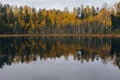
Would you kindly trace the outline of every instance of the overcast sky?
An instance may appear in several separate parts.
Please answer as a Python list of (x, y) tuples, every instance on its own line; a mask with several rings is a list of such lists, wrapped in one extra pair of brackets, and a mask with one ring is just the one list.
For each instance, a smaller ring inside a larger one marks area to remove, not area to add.
[(70, 11), (71, 9), (72, 11), (73, 7), (77, 7), (81, 5), (82, 4), (86, 6), (87, 5), (93, 6), (92, 5), (96, 7), (99, 6), (97, 7), (101, 7), (103, 3), (108, 3), (110, 5), (116, 3), (114, 2), (119, 2), (120, 0), (0, 0), (2, 2), (0, 3), (6, 4), (6, 3), (11, 5), (16, 6), (14, 5), (21, 6), (26, 5), (37, 8), (37, 9), (40, 8), (53, 9), (54, 8), (63, 10), (65, 7), (68, 7)]

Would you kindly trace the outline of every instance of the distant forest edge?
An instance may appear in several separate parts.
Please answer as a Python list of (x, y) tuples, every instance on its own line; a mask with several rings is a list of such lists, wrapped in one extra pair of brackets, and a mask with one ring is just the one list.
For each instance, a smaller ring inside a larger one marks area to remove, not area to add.
[(44, 34), (94, 34), (99, 33), (103, 34), (110, 33), (120, 33), (120, 1), (119, 3), (115, 3), (113, 7), (109, 7), (106, 3), (101, 9), (99, 7), (95, 8), (94, 6), (85, 6), (81, 5), (80, 7), (74, 8), (73, 7), (73, 11), (69, 11), (67, 7), (62, 11), (58, 9), (48, 9), (50, 10), (45, 9), (41, 9), (37, 10), (28, 6), (19, 6), (21, 7), (14, 6), (14, 7), (7, 4), (4, 4), (0, 3), (0, 34), (37, 34), (35, 33)]

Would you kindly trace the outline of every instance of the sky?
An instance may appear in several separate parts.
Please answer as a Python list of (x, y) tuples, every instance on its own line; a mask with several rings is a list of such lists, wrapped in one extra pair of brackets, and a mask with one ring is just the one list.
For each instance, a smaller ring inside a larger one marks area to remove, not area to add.
[(104, 4), (102, 3), (108, 3), (108, 5), (114, 4), (115, 2), (119, 2), (120, 0), (0, 0), (1, 3), (5, 4), (9, 4), (13, 6), (17, 6), (15, 5), (20, 6), (22, 6), (27, 5), (33, 7), (37, 9), (42, 8), (51, 9), (55, 8), (56, 9), (64, 10), (65, 7), (68, 7), (69, 10), (72, 10), (74, 8), (72, 7), (77, 7), (83, 4), (83, 5), (87, 6), (86, 5), (92, 6), (92, 5), (96, 7), (100, 7)]

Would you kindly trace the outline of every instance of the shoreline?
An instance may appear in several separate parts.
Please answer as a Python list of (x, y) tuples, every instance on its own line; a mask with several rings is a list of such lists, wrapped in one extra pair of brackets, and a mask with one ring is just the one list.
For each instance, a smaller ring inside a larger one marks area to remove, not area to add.
[(116, 37), (120, 38), (120, 34), (0, 34), (0, 37), (35, 37), (48, 36), (54, 36), (52, 37), (57, 36), (79, 36), (92, 37)]

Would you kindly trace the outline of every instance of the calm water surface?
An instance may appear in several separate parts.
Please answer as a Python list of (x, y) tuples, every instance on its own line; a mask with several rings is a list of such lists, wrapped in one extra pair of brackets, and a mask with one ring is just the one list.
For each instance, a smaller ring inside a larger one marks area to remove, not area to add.
[(13, 38), (8, 37), (10, 38), (0, 38), (0, 80), (120, 80), (120, 39), (118, 38), (108, 38), (88, 37), (23, 37)]

